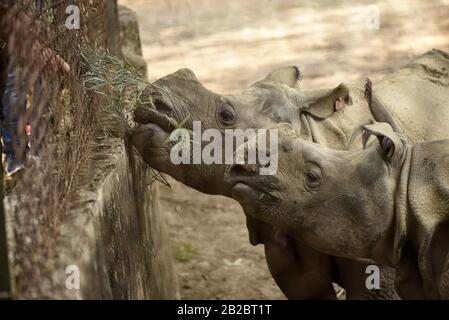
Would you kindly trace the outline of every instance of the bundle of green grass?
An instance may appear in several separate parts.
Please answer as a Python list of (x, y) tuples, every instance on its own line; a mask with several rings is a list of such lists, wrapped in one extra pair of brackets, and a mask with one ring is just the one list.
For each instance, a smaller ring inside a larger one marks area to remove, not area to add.
[(143, 106), (149, 108), (154, 108), (153, 102), (149, 93), (149, 89), (156, 87), (142, 76), (141, 76), (133, 65), (127, 61), (122, 60), (106, 52), (100, 52), (85, 47), (81, 51), (82, 81), (86, 90), (106, 97), (102, 101), (103, 105), (99, 106), (99, 121), (103, 129), (109, 134), (118, 137), (124, 137), (135, 126), (132, 119), (134, 110), (139, 106)]
[[(168, 92), (166, 88), (159, 87), (155, 84), (150, 82), (141, 76), (133, 65), (127, 61), (123, 61), (112, 55), (104, 52), (97, 52), (91, 49), (81, 49), (82, 76), (83, 84), (88, 91), (105, 96), (104, 105), (100, 107), (100, 122), (105, 131), (115, 136), (124, 137), (134, 126), (133, 115), (136, 108), (141, 107), (155, 109), (150, 92), (154, 90), (172, 95), (176, 100), (181, 101), (186, 99), (172, 91)], [(173, 117), (165, 116), (167, 121), (175, 128), (183, 127), (189, 119), (189, 116), (178, 123)], [(192, 130), (188, 129), (187, 130), (193, 135)]]
[[(102, 100), (102, 105), (98, 106), (99, 122), (105, 133), (115, 137), (125, 138), (136, 125), (133, 119), (134, 110), (139, 107), (142, 107), (155, 109), (150, 93), (151, 89), (161, 89), (140, 75), (134, 66), (127, 61), (123, 61), (116, 57), (106, 52), (98, 52), (84, 47), (81, 51), (82, 80), (84, 86), (87, 91), (104, 96)], [(149, 184), (158, 181), (170, 187), (169, 183), (161, 173), (151, 169), (151, 172)], [(167, 120), (171, 122), (176, 127), (181, 126), (174, 119), (167, 117)]]

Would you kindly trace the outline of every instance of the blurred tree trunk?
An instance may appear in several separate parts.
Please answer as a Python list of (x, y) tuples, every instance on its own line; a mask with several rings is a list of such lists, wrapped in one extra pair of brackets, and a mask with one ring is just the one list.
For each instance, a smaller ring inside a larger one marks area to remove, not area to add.
[(109, 51), (114, 55), (121, 57), (120, 42), (119, 35), (120, 33), (118, 19), (118, 13), (117, 0), (106, 0), (107, 20), (107, 46)]
[[(7, 299), (11, 297), (11, 287), (9, 269), (6, 229), (6, 220), (3, 201), (4, 199), (4, 188), (3, 165), (1, 159), (2, 144), (0, 139), (0, 299)], [(0, 40), (0, 100), (1, 102), (6, 80), (8, 60), (7, 55), (7, 50), (5, 46), (5, 43)], [(0, 115), (3, 114), (0, 106)], [(1, 15), (0, 19), (2, 19)]]
[[(9, 269), (8, 252), (7, 246), (6, 225), (6, 220), (3, 203), (4, 197), (4, 187), (3, 168), (2, 161), (0, 161), (0, 299), (6, 299), (11, 298), (11, 293)], [(0, 147), (2, 146), (0, 142)]]

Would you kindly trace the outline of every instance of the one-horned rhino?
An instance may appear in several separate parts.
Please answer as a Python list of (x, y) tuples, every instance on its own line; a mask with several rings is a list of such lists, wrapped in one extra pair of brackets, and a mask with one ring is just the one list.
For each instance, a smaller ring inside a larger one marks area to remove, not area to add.
[(295, 133), (284, 130), (279, 146), (279, 172), (272, 176), (260, 176), (254, 170), (254, 166), (236, 165), (231, 168), (227, 178), (233, 185), (233, 197), (241, 203), (247, 213), (274, 225), (297, 238), (301, 242), (323, 252), (348, 258), (364, 258), (397, 268), (396, 288), (401, 298), (449, 299), (449, 139), (419, 143), (414, 145), (408, 144), (402, 134), (397, 132), (387, 123), (375, 123), (363, 126), (362, 137), (365, 146), (370, 136), (378, 137), (366, 149), (345, 151), (330, 149), (297, 137)]

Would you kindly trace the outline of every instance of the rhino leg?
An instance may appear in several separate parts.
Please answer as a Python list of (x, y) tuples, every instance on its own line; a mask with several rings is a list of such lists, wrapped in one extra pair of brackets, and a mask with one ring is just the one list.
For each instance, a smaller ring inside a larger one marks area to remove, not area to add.
[(395, 290), (395, 270), (384, 266), (380, 266), (380, 289), (367, 289), (365, 283), (367, 278), (366, 269), (371, 263), (363, 261), (330, 256), (304, 245), (286, 234), (282, 234), (269, 224), (246, 214), (246, 220), (251, 245), (264, 244), (266, 261), (270, 272), (277, 285), (288, 299), (337, 299), (332, 283), (337, 283), (346, 290), (346, 299), (367, 299), (371, 300), (400, 299)]
[(335, 291), (332, 284), (332, 280), (334, 273), (332, 262), (330, 257), (315, 250), (309, 247), (302, 245), (290, 238), (286, 247), (275, 243), (271, 243), (265, 244), (265, 248), (266, 260), (270, 271), (276, 282), (288, 299), (327, 299), (332, 300), (337, 299)]
[(332, 282), (337, 283), (345, 289), (347, 300), (396, 300), (400, 299), (395, 289), (395, 269), (380, 265), (380, 289), (367, 289), (365, 282), (367, 278), (366, 267), (372, 263), (349, 259), (333, 257), (319, 252), (293, 239), (289, 238), (287, 245), (282, 245), (275, 242), (265, 243), (265, 250), (266, 260), (271, 274), (277, 284), (288, 299), (336, 299), (336, 294), (333, 288)]
[(320, 253), (309, 247), (302, 246), (293, 239), (287, 235), (274, 229), (271, 225), (248, 215), (246, 215), (249, 237), (251, 245), (263, 244), (265, 252), (266, 261), (270, 272), (277, 285), (288, 299), (336, 299), (336, 295), (332, 285), (332, 264), (328, 255)]
[(359, 260), (349, 259), (338, 257), (334, 257), (335, 266), (338, 272), (337, 278), (337, 282), (345, 288), (346, 292), (346, 298), (350, 300), (358, 300), (362, 299), (375, 300), (398, 300), (399, 297), (395, 289), (395, 279), (396, 273), (394, 268), (378, 265), (380, 270), (380, 289), (367, 289), (365, 282), (368, 276), (366, 272), (366, 268), (374, 263)]

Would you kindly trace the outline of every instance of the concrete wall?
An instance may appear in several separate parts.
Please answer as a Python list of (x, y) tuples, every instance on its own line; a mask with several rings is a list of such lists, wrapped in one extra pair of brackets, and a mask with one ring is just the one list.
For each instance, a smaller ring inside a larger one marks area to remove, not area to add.
[(126, 146), (126, 142), (116, 138), (99, 138), (95, 143), (90, 165), (89, 178), (85, 180), (80, 190), (80, 198), (62, 227), (58, 253), (60, 253), (53, 283), (65, 284), (67, 275), (61, 271), (69, 265), (79, 266), (81, 279), (80, 290), (68, 290), (62, 287), (57, 297), (89, 299), (95, 298), (108, 299), (174, 299), (179, 298), (177, 282), (173, 267), (171, 250), (164, 218), (159, 209), (157, 184), (151, 182), (154, 177), (136, 153)]

